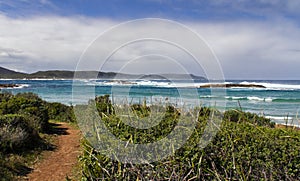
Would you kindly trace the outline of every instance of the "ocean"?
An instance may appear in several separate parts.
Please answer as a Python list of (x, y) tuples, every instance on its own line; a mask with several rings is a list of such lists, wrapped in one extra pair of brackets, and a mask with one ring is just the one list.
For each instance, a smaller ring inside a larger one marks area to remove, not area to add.
[(11, 92), (15, 94), (21, 92), (32, 92), (37, 94), (46, 101), (63, 103), (68, 105), (81, 104), (85, 104), (91, 98), (96, 95), (110, 94), (114, 104), (121, 100), (131, 103), (142, 103), (145, 99), (148, 104), (156, 102), (164, 103), (169, 102), (178, 105), (190, 106), (194, 104), (206, 106), (215, 106), (221, 110), (236, 109), (241, 109), (244, 111), (255, 113), (268, 117), (277, 123), (286, 123), (287, 120), (289, 124), (300, 126), (300, 119), (298, 115), (300, 108), (300, 80), (227, 80), (226, 83), (243, 84), (252, 84), (265, 86), (267, 88), (247, 88), (243, 87), (225, 88), (216, 88), (212, 89), (208, 88), (199, 88), (199, 86), (207, 84), (207, 82), (201, 81), (190, 82), (182, 81), (177, 81), (173, 82), (161, 80), (112, 81), (106, 80), (40, 80), (0, 80), (0, 84), (17, 84), (21, 86), (17, 88), (2, 88), (0, 92)]

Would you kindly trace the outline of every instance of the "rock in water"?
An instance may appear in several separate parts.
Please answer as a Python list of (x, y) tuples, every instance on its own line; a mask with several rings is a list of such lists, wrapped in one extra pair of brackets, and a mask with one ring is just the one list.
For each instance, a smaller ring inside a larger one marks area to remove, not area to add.
[(230, 88), (234, 87), (249, 88), (266, 88), (266, 87), (262, 85), (252, 84), (208, 84), (204, 85), (201, 85), (200, 88)]

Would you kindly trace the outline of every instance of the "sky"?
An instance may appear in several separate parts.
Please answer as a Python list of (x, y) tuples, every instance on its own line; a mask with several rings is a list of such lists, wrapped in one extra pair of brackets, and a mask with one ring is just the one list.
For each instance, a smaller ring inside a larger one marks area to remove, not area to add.
[[(199, 64), (195, 65), (195, 60), (184, 50), (188, 47), (199, 47), (199, 55), (206, 50), (202, 43), (206, 45), (215, 57), (214, 61), (218, 62), (226, 79), (300, 79), (300, 0), (210, 0), (126, 0), (23, 0), (0, 0), (0, 66), (14, 70), (31, 73), (41, 70), (76, 70), (80, 69), (104, 71), (113, 71), (131, 73), (177, 73), (181, 70), (198, 75), (205, 75), (208, 71), (205, 65), (213, 60), (203, 57), (197, 60)], [(120, 44), (129, 37), (134, 37), (138, 34), (145, 40), (128, 44), (122, 48)], [(149, 35), (155, 31), (162, 41), (155, 41), (143, 36)], [(124, 24), (126, 22), (145, 18), (156, 18), (153, 24), (154, 19)], [(108, 60), (106, 56), (111, 50), (117, 50)], [(196, 33), (200, 38), (190, 38), (190, 33)], [(167, 36), (172, 36), (174, 41), (167, 43)], [(177, 48), (174, 42), (183, 42)]]

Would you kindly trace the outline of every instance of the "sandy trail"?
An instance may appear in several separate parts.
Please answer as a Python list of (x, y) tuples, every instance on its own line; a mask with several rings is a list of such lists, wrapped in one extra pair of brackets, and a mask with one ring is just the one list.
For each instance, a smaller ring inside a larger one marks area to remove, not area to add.
[(78, 157), (80, 153), (80, 131), (71, 126), (67, 123), (56, 123), (58, 128), (55, 128), (55, 131), (58, 135), (56, 139), (55, 145), (57, 148), (52, 151), (45, 153), (43, 160), (35, 165), (33, 172), (28, 175), (29, 181), (58, 181), (65, 180), (67, 175), (70, 175), (73, 167), (77, 164)]

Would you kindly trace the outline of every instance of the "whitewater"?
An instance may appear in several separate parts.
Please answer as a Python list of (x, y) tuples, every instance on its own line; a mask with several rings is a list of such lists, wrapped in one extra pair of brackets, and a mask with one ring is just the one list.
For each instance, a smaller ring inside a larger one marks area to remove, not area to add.
[[(242, 87), (226, 88), (221, 88), (224, 94), (216, 96), (210, 88), (201, 88), (199, 87), (208, 84), (208, 81), (193, 81), (177, 80), (173, 81), (161, 80), (82, 80), (56, 80), (46, 79), (24, 80), (2, 79), (0, 84), (19, 84), (18, 88), (2, 88), (0, 92), (11, 92), (15, 94), (21, 92), (34, 92), (47, 101), (55, 102), (59, 102), (70, 105), (85, 103), (87, 99), (86, 95), (83, 91), (94, 91), (94, 96), (108, 94), (112, 95), (115, 99), (119, 98), (126, 99), (132, 103), (139, 103), (144, 100), (149, 104), (156, 101), (169, 102), (176, 104), (183, 104), (187, 105), (195, 103), (204, 106), (213, 106), (217, 101), (226, 103), (219, 109), (241, 109), (245, 111), (256, 113), (267, 117), (278, 123), (284, 123), (289, 122), (289, 124), (300, 125), (300, 120), (297, 115), (300, 111), (300, 80), (226, 80), (225, 84), (236, 84), (247, 85), (251, 84), (264, 86), (265, 88)], [(74, 95), (74, 87), (80, 87), (82, 93)], [(189, 95), (190, 91), (196, 91), (197, 95)], [(212, 84), (221, 82), (215, 81), (209, 83)]]

